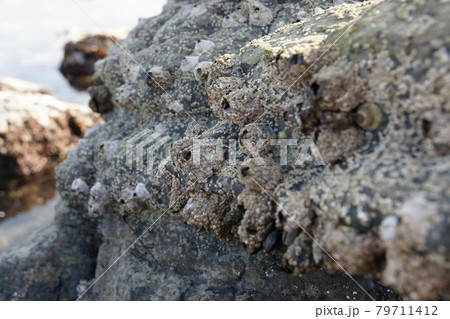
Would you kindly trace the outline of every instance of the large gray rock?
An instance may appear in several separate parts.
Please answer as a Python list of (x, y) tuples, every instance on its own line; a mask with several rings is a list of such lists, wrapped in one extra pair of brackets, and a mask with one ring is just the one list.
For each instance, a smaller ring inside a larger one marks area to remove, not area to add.
[[(99, 280), (86, 292), (86, 281), (79, 290), (85, 299), (190, 299), (395, 299), (399, 296), (371, 279), (378, 278), (395, 288), (404, 298), (432, 299), (444, 294), (449, 285), (449, 194), (449, 89), (448, 17), (450, 6), (444, 2), (406, 1), (358, 2), (353, 0), (335, 7), (331, 1), (234, 1), (170, 2), (159, 17), (141, 20), (123, 44), (129, 54), (118, 49), (96, 65), (97, 86), (92, 89), (91, 107), (104, 115), (108, 122), (89, 133), (84, 143), (57, 170), (59, 188), (64, 204), (88, 220), (97, 221), (103, 238), (98, 251), (95, 277)], [(279, 147), (266, 141), (277, 138), (304, 141), (309, 159), (296, 164), (296, 154), (288, 153), (285, 164)], [(222, 138), (220, 147), (203, 145), (200, 154), (193, 147), (199, 141)], [(342, 273), (343, 269), (357, 278), (361, 286)]]

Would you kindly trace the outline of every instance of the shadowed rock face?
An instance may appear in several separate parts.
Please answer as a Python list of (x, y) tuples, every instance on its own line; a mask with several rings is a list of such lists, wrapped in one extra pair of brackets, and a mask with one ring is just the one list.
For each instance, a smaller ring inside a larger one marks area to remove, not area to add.
[[(328, 1), (235, 1), (170, 2), (159, 17), (141, 20), (123, 44), (133, 57), (118, 49), (97, 64), (92, 106), (107, 118), (106, 124), (91, 132), (75, 154), (57, 168), (58, 184), (63, 202), (57, 214), (70, 213), (97, 223), (103, 237), (97, 256), (96, 274), (97, 278), (141, 235), (129, 251), (82, 297), (88, 299), (189, 299), (335, 299), (395, 299), (399, 296), (372, 279), (378, 279), (396, 289), (403, 298), (426, 299), (444, 297), (449, 285), (448, 221), (449, 203), (449, 142), (447, 134), (449, 125), (449, 46), (447, 32), (448, 3), (413, 1), (352, 2), (335, 7)], [(283, 154), (281, 147), (266, 140), (276, 139), (301, 141), (307, 147), (300, 163), (296, 154)], [(342, 272), (342, 268), (357, 278), (368, 295)], [(212, 146), (204, 141), (223, 139)]]

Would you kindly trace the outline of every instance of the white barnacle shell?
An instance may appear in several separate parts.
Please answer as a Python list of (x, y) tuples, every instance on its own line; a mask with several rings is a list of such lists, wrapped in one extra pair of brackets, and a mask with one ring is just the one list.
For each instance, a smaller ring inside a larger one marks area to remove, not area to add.
[(130, 201), (133, 197), (133, 190), (127, 187), (128, 188), (123, 189), (121, 193), (120, 200), (121, 202), (126, 203)]
[(196, 56), (199, 56), (208, 51), (211, 50), (214, 46), (215, 45), (213, 41), (207, 40), (201, 40), (197, 42), (194, 48), (193, 54)]
[(201, 15), (207, 12), (207, 8), (205, 5), (201, 4), (197, 4), (191, 5), (192, 4), (187, 4), (182, 7), (182, 15), (184, 16), (188, 15), (191, 17), (193, 17)]
[(159, 79), (168, 78), (166, 77), (170, 76), (169, 72), (162, 67), (162, 66), (155, 65), (151, 67), (148, 72), (149, 73), (153, 76)]
[(186, 56), (181, 62), (180, 67), (181, 71), (185, 72), (192, 71), (199, 61), (199, 56)]
[(207, 79), (210, 72), (210, 67), (211, 69), (212, 62), (206, 61), (205, 61), (198, 63), (195, 67), (193, 73), (194, 71), (194, 76), (197, 81), (201, 82), (205, 82)]
[(131, 68), (128, 73), (126, 79), (129, 83), (135, 83), (138, 79), (141, 71), (141, 67), (139, 66), (135, 66)]
[(222, 24), (222, 28), (231, 28), (237, 26), (239, 26), (239, 23), (232, 17), (234, 16), (225, 16), (223, 19)]
[(274, 17), (274, 15), (271, 9), (265, 6), (261, 3), (259, 1), (251, 0), (248, 2), (250, 3), (250, 7), (249, 24), (254, 26), (263, 27), (269, 25), (272, 21)]
[(142, 200), (146, 200), (151, 198), (151, 196), (147, 189), (143, 183), (138, 183), (134, 191), (133, 195), (138, 198)]
[(167, 108), (171, 111), (176, 114), (180, 113), (184, 108), (180, 101), (174, 101), (173, 103), (168, 105)]
[(106, 188), (106, 187), (99, 182), (96, 182), (90, 191), (90, 194), (93, 200), (101, 204), (105, 204), (109, 202), (110, 198), (110, 197)]
[(71, 189), (77, 193), (80, 194), (88, 195), (89, 193), (89, 188), (87, 184), (80, 178), (74, 179), (71, 185)]
[(104, 211), (104, 207), (102, 206), (98, 203), (91, 203), (93, 204), (89, 205), (88, 211), (88, 215), (92, 217), (96, 217), (102, 215)]

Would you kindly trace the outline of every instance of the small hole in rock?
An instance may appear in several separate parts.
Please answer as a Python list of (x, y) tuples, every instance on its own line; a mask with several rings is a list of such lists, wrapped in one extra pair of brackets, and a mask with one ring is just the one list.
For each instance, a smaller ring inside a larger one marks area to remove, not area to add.
[(242, 177), (243, 175), (244, 177), (248, 175), (249, 169), (249, 167), (242, 167), (241, 170)]
[(424, 119), (422, 122), (422, 131), (424, 136), (426, 137), (428, 136), (431, 129), (432, 123), (428, 120)]
[(228, 99), (224, 99), (222, 102), (222, 108), (225, 110), (230, 108), (230, 105), (228, 101), (226, 100)]
[(314, 81), (311, 85), (311, 89), (314, 95), (317, 95), (320, 85), (318, 83)]

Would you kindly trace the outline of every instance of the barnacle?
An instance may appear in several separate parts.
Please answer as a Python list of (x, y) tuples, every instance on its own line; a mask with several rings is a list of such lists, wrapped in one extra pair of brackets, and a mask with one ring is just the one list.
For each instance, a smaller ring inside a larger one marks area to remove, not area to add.
[(263, 5), (261, 2), (253, 0), (249, 0), (248, 2), (249, 8), (249, 24), (255, 26), (259, 27), (263, 27), (268, 25), (273, 21), (274, 15), (274, 14), (271, 9)]
[[(243, 126), (257, 119), (265, 111), (264, 104), (265, 97), (263, 92), (262, 92), (256, 88), (246, 87), (243, 78), (239, 76), (232, 76), (228, 77), (221, 77), (211, 81), (208, 87), (208, 95), (213, 113), (222, 119), (226, 120), (238, 125)], [(214, 73), (211, 73), (211, 79), (214, 78)]]
[(168, 90), (171, 86), (174, 80), (174, 79), (170, 72), (161, 66), (154, 66), (148, 70), (147, 73), (147, 80), (146, 82), (149, 87), (156, 91), (160, 93), (162, 93)]
[(97, 217), (103, 215), (104, 211), (104, 207), (98, 203), (94, 203), (96, 202), (92, 203), (89, 203), (88, 210), (88, 216), (93, 217)]
[(288, 267), (292, 269), (297, 276), (301, 274), (309, 271), (317, 267), (316, 263), (315, 263), (313, 258), (312, 239), (305, 233), (301, 233), (287, 249), (283, 257), (283, 263)]
[(228, 201), (230, 196), (228, 195), (223, 197), (216, 194), (209, 194), (202, 192), (196, 192), (191, 196), (182, 210), (180, 211), (179, 216), (188, 224), (198, 229), (205, 231), (222, 240), (229, 241), (233, 240), (234, 234), (230, 232), (230, 225), (227, 223), (226, 218), (229, 207)]
[(200, 56), (204, 53), (212, 50), (215, 44), (213, 41), (207, 40), (198, 40), (195, 45), (194, 50), (193, 52), (194, 56)]
[(299, 233), (301, 229), (308, 229), (313, 225), (314, 215), (310, 209), (309, 198), (302, 196), (302, 194), (295, 191), (283, 190), (278, 199), (280, 204), (277, 208), (278, 215), (280, 219), (277, 222), (277, 227), (283, 228), (283, 242), (287, 247)]
[(146, 187), (143, 183), (138, 183), (133, 191), (129, 186), (125, 188), (121, 191), (119, 202), (125, 204), (126, 210), (125, 210), (127, 215), (132, 215), (136, 212), (140, 212), (150, 207), (150, 204), (154, 203), (151, 195), (148, 191)]
[(92, 188), (90, 190), (90, 195), (93, 200), (98, 203), (103, 205), (108, 204), (110, 203), (111, 199), (111, 198), (105, 186), (100, 183), (101, 182), (96, 182)]
[(152, 199), (151, 198), (151, 196), (146, 187), (143, 183), (138, 183), (133, 193), (134, 197), (138, 198), (138, 199), (143, 201)]
[(117, 150), (119, 146), (119, 142), (117, 141), (106, 141), (100, 145), (100, 152), (103, 156), (106, 161), (112, 161), (117, 152)]
[(350, 127), (354, 124), (356, 117), (354, 113), (348, 112), (322, 111), (324, 112), (319, 112), (319, 117), (321, 124), (330, 128), (338, 130), (344, 130)]
[(272, 149), (271, 140), (277, 137), (273, 129), (268, 125), (255, 123), (246, 126), (240, 131), (239, 138), (239, 144), (243, 153), (247, 155), (252, 155), (252, 153), (256, 152), (260, 155), (266, 155)]
[[(317, 67), (315, 63), (321, 55), (322, 51), (320, 44), (325, 37), (321, 35), (312, 35), (302, 38), (300, 41), (295, 47), (289, 50), (281, 50), (272, 61), (270, 66), (272, 77), (279, 81), (285, 88), (295, 92), (301, 92), (303, 89), (309, 82), (314, 71), (310, 68)], [(321, 65), (326, 62), (324, 58), (320, 60)]]
[(220, 140), (213, 140), (206, 137), (192, 138), (187, 138), (179, 140), (173, 143), (170, 152), (171, 159), (177, 169), (188, 173), (191, 179), (198, 179), (203, 180), (211, 176), (222, 167), (225, 161), (226, 146), (220, 143)]
[(213, 62), (205, 61), (204, 61), (197, 64), (194, 69), (194, 76), (197, 81), (202, 82), (206, 82), (207, 79), (209, 74), (212, 63)]
[(321, 110), (330, 110), (351, 111), (364, 101), (365, 95), (367, 89), (364, 80), (358, 74), (358, 68), (352, 63), (340, 60), (331, 65), (322, 67), (312, 78), (309, 86), (307, 90), (308, 97), (311, 103), (318, 106)]
[(283, 173), (280, 165), (272, 160), (265, 158), (261, 164), (257, 159), (248, 159), (241, 164), (240, 171), (241, 178), (245, 185), (249, 188), (253, 190), (258, 192), (265, 191), (270, 191), (274, 190), (283, 177)]
[(183, 72), (185, 72), (192, 71), (199, 61), (199, 56), (186, 56), (181, 62), (180, 66), (180, 70)]
[(128, 187), (127, 187), (123, 189), (120, 195), (119, 202), (122, 203), (128, 203), (133, 197), (133, 190)]
[(89, 188), (87, 184), (80, 178), (77, 178), (72, 182), (71, 187), (72, 190), (79, 194), (88, 195), (89, 193)]
[(88, 92), (91, 96), (91, 100), (89, 102), (89, 106), (92, 110), (101, 114), (104, 114), (112, 111), (114, 106), (112, 102), (112, 97), (110, 92), (106, 86), (102, 84), (103, 85), (93, 86), (89, 87)]
[(238, 204), (243, 206), (245, 209), (245, 213), (238, 230), (238, 234), (242, 243), (250, 253), (252, 253), (259, 249), (269, 233), (273, 228), (274, 220), (272, 204), (269, 197), (266, 195), (245, 189), (238, 197)]

